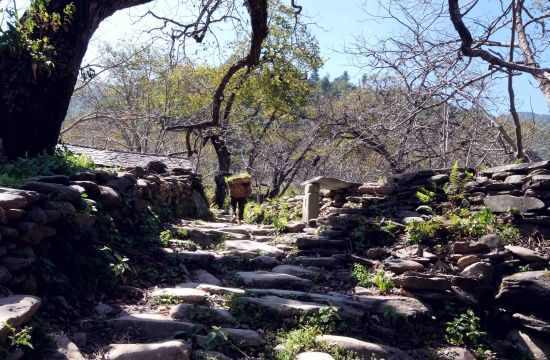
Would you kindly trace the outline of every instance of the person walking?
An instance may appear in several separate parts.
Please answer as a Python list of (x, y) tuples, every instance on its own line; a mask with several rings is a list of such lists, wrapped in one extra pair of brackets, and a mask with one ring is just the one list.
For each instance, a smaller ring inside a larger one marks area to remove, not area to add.
[[(251, 176), (245, 172), (244, 174), (240, 174), (234, 175), (226, 179), (227, 184), (229, 185), (230, 201), (232, 213), (231, 222), (235, 222), (236, 218), (239, 225), (244, 220), (244, 209), (248, 198), (252, 192), (251, 183)], [(238, 215), (237, 212), (237, 206), (238, 208)]]

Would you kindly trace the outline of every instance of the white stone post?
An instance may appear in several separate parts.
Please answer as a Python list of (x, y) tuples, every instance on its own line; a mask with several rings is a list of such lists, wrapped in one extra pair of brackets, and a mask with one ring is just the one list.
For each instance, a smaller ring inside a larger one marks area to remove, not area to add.
[(305, 192), (303, 202), (302, 220), (308, 224), (309, 220), (317, 218), (319, 214), (320, 202), (320, 195), (319, 197), (320, 185), (314, 183), (305, 185)]

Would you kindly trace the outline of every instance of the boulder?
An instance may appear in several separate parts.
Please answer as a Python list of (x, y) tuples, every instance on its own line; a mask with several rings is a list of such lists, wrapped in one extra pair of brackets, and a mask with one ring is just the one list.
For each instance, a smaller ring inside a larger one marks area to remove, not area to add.
[(488, 252), (490, 249), (488, 245), (484, 243), (476, 242), (455, 242), (453, 245), (453, 249), (454, 253), (463, 254), (479, 253)]
[(533, 316), (529, 316), (518, 313), (513, 314), (513, 318), (524, 327), (530, 330), (532, 330), (543, 334), (550, 335), (550, 322)]
[(105, 360), (185, 360), (190, 360), (190, 347), (184, 340), (170, 340), (165, 342), (141, 344), (114, 344), (110, 345), (108, 350), (104, 357)]
[(406, 289), (421, 290), (429, 290), (444, 291), (449, 289), (451, 285), (449, 278), (438, 276), (424, 275), (416, 273), (405, 273), (395, 278), (394, 279), (395, 285)]
[(261, 335), (257, 332), (253, 330), (240, 329), (228, 328), (221, 328), (220, 331), (224, 332), (228, 337), (231, 341), (242, 346), (249, 347), (257, 347), (265, 344), (265, 341)]
[(99, 186), (100, 190), (100, 195), (99, 200), (104, 207), (108, 209), (112, 209), (121, 206), (122, 202), (122, 200), (120, 196), (113, 188), (106, 186)]
[(526, 272), (522, 272), (503, 278), (500, 287), (499, 291), (496, 297), (500, 304), (519, 312), (528, 314), (539, 315), (545, 318), (550, 318), (550, 272), (546, 271), (530, 271)]
[(476, 360), (476, 358), (471, 352), (464, 348), (458, 347), (444, 347), (446, 348), (436, 350), (437, 360)]

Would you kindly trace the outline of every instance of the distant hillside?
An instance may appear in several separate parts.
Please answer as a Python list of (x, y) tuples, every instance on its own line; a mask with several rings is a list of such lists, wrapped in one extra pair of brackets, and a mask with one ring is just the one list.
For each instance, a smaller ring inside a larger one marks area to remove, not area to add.
[(550, 115), (548, 114), (537, 114), (526, 112), (519, 112), (518, 114), (521, 120), (524, 121), (533, 121), (533, 117), (536, 122), (541, 122), (550, 124)]

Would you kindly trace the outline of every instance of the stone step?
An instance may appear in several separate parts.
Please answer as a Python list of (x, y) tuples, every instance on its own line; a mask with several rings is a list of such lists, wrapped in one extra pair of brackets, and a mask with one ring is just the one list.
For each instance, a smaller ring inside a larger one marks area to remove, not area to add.
[(282, 317), (286, 318), (300, 315), (316, 313), (322, 309), (328, 309), (332, 307), (317, 303), (300, 301), (274, 296), (264, 296), (259, 298), (253, 297), (240, 297), (239, 299), (244, 302), (273, 312)]
[(198, 269), (191, 272), (192, 278), (194, 282), (201, 283), (209, 284), (217, 286), (221, 286), (222, 282), (217, 278), (211, 274), (207, 271), (202, 269)]
[(248, 240), (230, 240), (223, 243), (226, 250), (236, 251), (239, 252), (252, 253), (258, 255), (262, 255), (271, 256), (277, 258), (281, 258), (285, 256), (285, 252), (273, 246), (264, 243)]
[(224, 287), (208, 284), (188, 282), (176, 285), (176, 288), (182, 288), (195, 289), (203, 291), (213, 295), (238, 294), (236, 295), (244, 294), (245, 290), (238, 288)]
[(234, 318), (226, 309), (218, 308), (212, 308), (205, 306), (199, 306), (192, 304), (180, 304), (173, 306), (170, 310), (170, 316), (174, 319), (188, 321), (202, 321), (218, 323), (230, 323), (234, 322)]
[[(258, 347), (264, 345), (265, 341), (261, 335), (257, 332), (253, 330), (230, 328), (220, 328), (219, 331), (225, 333), (230, 341), (239, 346), (250, 347)], [(206, 336), (197, 336), (197, 341), (199, 345), (206, 340)]]
[(154, 359), (171, 360), (189, 360), (191, 350), (188, 344), (182, 340), (171, 340), (157, 343), (133, 344), (111, 344), (104, 355), (103, 359), (108, 360), (150, 360)]
[(192, 335), (199, 324), (189, 322), (174, 320), (161, 314), (150, 314), (144, 313), (142, 314), (133, 314), (107, 320), (108, 325), (120, 331), (134, 331), (139, 335), (154, 340), (160, 340), (170, 338), (176, 333), (180, 332), (188, 335)]
[(305, 267), (311, 266), (323, 268), (334, 269), (341, 267), (342, 263), (334, 257), (315, 257), (299, 256), (292, 259), (292, 263), (301, 265)]
[(283, 274), (263, 271), (256, 271), (252, 272), (236, 272), (236, 278), (247, 286), (253, 286), (263, 288), (269, 288), (292, 289), (304, 290), (310, 287), (311, 283), (309, 280), (287, 274)]
[(161, 249), (164, 253), (175, 255), (179, 258), (183, 260), (187, 263), (200, 265), (201, 264), (212, 264), (215, 258), (215, 256), (212, 252), (196, 251), (196, 252), (177, 249), (176, 250), (168, 248), (163, 248)]
[(317, 272), (300, 266), (290, 265), (280, 265), (273, 268), (271, 272), (277, 273), (286, 274), (298, 277), (305, 278), (310, 278), (319, 273)]
[(333, 293), (321, 294), (279, 289), (268, 289), (250, 288), (246, 291), (258, 295), (269, 295), (303, 301), (308, 301), (338, 307), (344, 316), (350, 317), (363, 316), (366, 312), (375, 313), (381, 315), (390, 311), (401, 317), (409, 319), (424, 318), (430, 315), (430, 310), (420, 301), (414, 298), (395, 295), (381, 296), (368, 296), (364, 295), (354, 296), (344, 295), (337, 293)]
[(206, 301), (208, 296), (207, 292), (201, 290), (189, 288), (160, 288), (162, 289), (157, 289), (152, 292), (151, 295), (152, 298), (173, 298), (183, 302), (198, 303)]
[(76, 345), (66, 336), (62, 334), (56, 334), (52, 336), (52, 337), (57, 347), (57, 349), (51, 354), (47, 356), (46, 360), (85, 360), (82, 354)]
[(382, 358), (386, 360), (402, 360), (411, 359), (411, 357), (406, 353), (399, 349), (394, 347), (367, 342), (347, 337), (331, 335), (320, 335), (316, 337), (317, 342), (325, 343), (331, 346), (338, 346), (357, 355), (362, 359)]
[(339, 239), (332, 239), (324, 237), (319, 237), (315, 236), (309, 237), (301, 236), (303, 237), (298, 237), (296, 241), (296, 245), (299, 249), (304, 250), (319, 248), (324, 249), (346, 249), (348, 241)]

